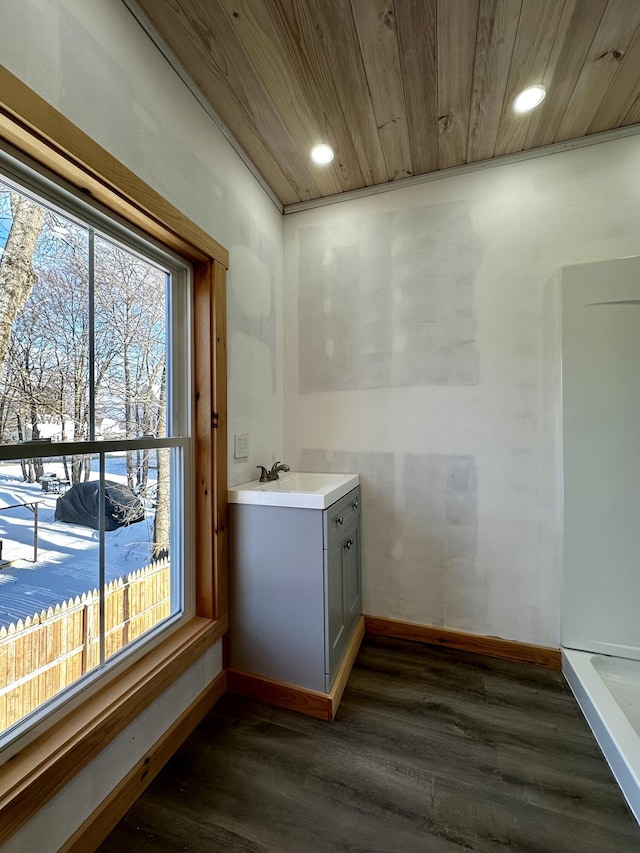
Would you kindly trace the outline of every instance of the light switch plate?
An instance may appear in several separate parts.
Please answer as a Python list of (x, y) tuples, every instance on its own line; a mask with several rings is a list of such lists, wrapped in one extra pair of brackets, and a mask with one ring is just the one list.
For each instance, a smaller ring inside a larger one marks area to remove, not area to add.
[(240, 434), (235, 434), (234, 453), (234, 459), (245, 459), (249, 457), (249, 437), (248, 433), (242, 433)]

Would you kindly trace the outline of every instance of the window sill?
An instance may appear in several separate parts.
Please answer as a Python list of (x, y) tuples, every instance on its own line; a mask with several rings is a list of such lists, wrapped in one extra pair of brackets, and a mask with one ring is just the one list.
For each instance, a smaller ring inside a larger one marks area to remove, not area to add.
[(0, 828), (0, 846), (13, 834), (148, 706), (177, 678), (228, 631), (227, 615), (216, 621), (198, 617), (193, 619), (136, 662), (122, 675), (103, 688), (0, 767), (0, 812), (3, 818)]

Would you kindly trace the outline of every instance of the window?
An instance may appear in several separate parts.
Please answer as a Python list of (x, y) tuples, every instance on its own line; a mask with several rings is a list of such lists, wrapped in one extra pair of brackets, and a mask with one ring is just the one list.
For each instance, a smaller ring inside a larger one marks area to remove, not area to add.
[[(189, 384), (193, 389), (193, 475), (191, 493), (185, 483), (186, 505), (193, 505), (196, 547), (185, 553), (186, 572), (194, 574), (195, 614), (181, 625), (153, 639), (120, 661), (111, 660), (106, 674), (69, 699), (5, 748), (0, 755), (0, 846), (4, 843), (76, 774), (92, 760), (168, 687), (223, 637), (228, 629), (227, 523), (226, 339), (225, 308), (228, 250), (0, 64), (0, 144), (21, 162), (33, 165), (43, 176), (65, 184), (78, 199), (88, 197), (192, 263), (192, 368)], [(92, 814), (76, 834), (78, 849), (92, 849), (133, 802), (154, 775), (145, 762), (144, 772), (136, 774), (135, 785), (117, 788), (117, 799), (105, 802), (105, 811)], [(223, 671), (208, 685), (166, 735), (150, 751), (158, 764), (174, 750), (226, 689)]]
[(7, 742), (148, 642), (194, 613), (194, 588), (191, 556), (192, 472), (190, 376), (190, 280), (187, 265), (181, 259), (9, 160), (0, 176), (0, 649), (0, 743)]

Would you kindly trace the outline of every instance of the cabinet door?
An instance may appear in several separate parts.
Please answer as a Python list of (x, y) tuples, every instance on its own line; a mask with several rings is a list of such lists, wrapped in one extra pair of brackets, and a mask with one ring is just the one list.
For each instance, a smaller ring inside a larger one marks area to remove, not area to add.
[(353, 626), (362, 612), (359, 523), (357, 519), (330, 548), (326, 553), (327, 605), (326, 665), (327, 685), (326, 689), (330, 690), (333, 679), (339, 667)]
[(345, 534), (345, 539), (343, 545), (343, 578), (346, 631), (349, 632), (357, 618), (361, 615), (362, 609), (360, 535), (359, 523), (355, 523)]
[(327, 585), (326, 592), (326, 626), (325, 655), (326, 673), (330, 681), (334, 677), (340, 662), (347, 638), (347, 629), (345, 601), (344, 553), (346, 552), (343, 539), (339, 539), (325, 552)]

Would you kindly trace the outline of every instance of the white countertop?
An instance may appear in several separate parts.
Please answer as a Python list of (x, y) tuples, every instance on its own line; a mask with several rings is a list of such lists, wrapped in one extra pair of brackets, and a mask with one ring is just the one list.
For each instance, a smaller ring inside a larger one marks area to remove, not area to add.
[(228, 488), (228, 503), (317, 509), (326, 509), (354, 488), (359, 485), (359, 474), (350, 474), (295, 472), (280, 473), (278, 480), (263, 482), (256, 480)]

